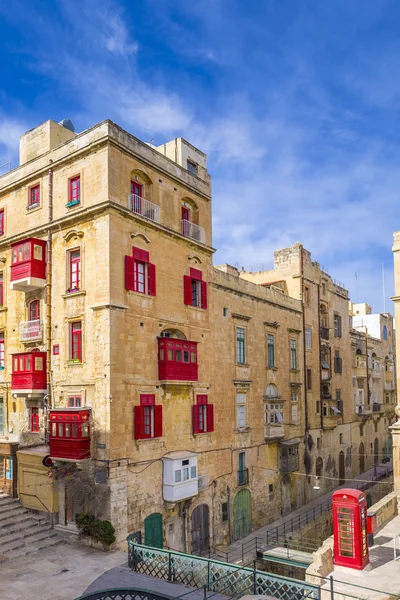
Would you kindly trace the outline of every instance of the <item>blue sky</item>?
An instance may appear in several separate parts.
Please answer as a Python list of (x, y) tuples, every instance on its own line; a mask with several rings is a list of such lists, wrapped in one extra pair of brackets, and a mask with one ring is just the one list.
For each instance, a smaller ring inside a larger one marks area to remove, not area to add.
[(14, 0), (0, 5), (1, 82), (0, 87), (0, 164), (10, 159), (16, 167), (19, 134), (47, 119), (71, 118), (79, 132), (108, 117), (147, 142), (151, 137), (157, 145), (180, 134), (208, 154), (208, 166), (213, 178), (213, 221), (215, 264), (226, 262), (255, 269), (272, 268), (273, 251), (300, 241), (336, 280), (343, 282), (357, 302), (355, 272), (358, 276), (358, 300), (370, 302), (376, 311), (383, 310), (382, 266), (385, 262), (387, 309), (393, 310), (389, 298), (393, 293), (392, 232), (400, 227), (398, 201), (400, 186), (400, 81), (397, 70), (400, 53), (400, 2), (396, 0), (307, 0), (198, 0), (192, 3), (185, 0)]

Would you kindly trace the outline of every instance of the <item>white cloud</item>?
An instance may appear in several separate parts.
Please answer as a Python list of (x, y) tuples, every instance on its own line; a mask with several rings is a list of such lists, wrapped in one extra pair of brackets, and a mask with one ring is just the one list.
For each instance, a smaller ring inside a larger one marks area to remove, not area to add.
[(116, 17), (115, 17), (106, 23), (107, 29), (104, 36), (104, 44), (107, 50), (112, 53), (121, 55), (123, 56), (137, 53), (138, 49), (138, 44), (129, 40), (128, 30), (122, 20)]

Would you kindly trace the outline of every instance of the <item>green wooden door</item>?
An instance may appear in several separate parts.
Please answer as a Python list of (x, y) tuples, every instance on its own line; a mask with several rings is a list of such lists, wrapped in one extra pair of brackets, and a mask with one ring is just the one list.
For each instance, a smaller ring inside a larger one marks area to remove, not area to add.
[(144, 523), (144, 544), (150, 546), (160, 548), (164, 547), (163, 546), (162, 515), (159, 513), (154, 513), (145, 518)]
[(251, 498), (251, 494), (249, 490), (245, 489), (237, 493), (234, 500), (234, 521), (235, 539), (238, 540), (250, 534), (252, 530), (252, 519)]

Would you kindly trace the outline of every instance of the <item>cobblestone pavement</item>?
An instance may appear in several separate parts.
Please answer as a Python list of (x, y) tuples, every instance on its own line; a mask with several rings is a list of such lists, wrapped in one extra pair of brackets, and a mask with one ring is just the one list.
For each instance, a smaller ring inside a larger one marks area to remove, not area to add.
[(127, 564), (127, 553), (116, 551), (106, 553), (73, 543), (66, 543), (22, 558), (0, 564), (0, 600), (72, 600), (82, 595), (91, 583), (108, 570)]

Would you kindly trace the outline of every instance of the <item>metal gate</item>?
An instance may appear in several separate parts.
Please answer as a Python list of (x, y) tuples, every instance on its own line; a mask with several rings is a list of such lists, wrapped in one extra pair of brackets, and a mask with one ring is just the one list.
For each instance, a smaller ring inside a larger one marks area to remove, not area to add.
[(250, 534), (252, 530), (252, 518), (251, 495), (250, 490), (244, 489), (237, 493), (234, 500), (234, 522), (235, 540), (240, 539)]
[(191, 529), (192, 551), (193, 554), (200, 554), (205, 551), (209, 550), (210, 543), (209, 526), (209, 508), (207, 504), (201, 504), (193, 510), (191, 518)]
[(162, 515), (159, 513), (153, 513), (144, 519), (144, 541), (146, 545), (158, 548), (162, 548), (163, 544), (162, 519)]

